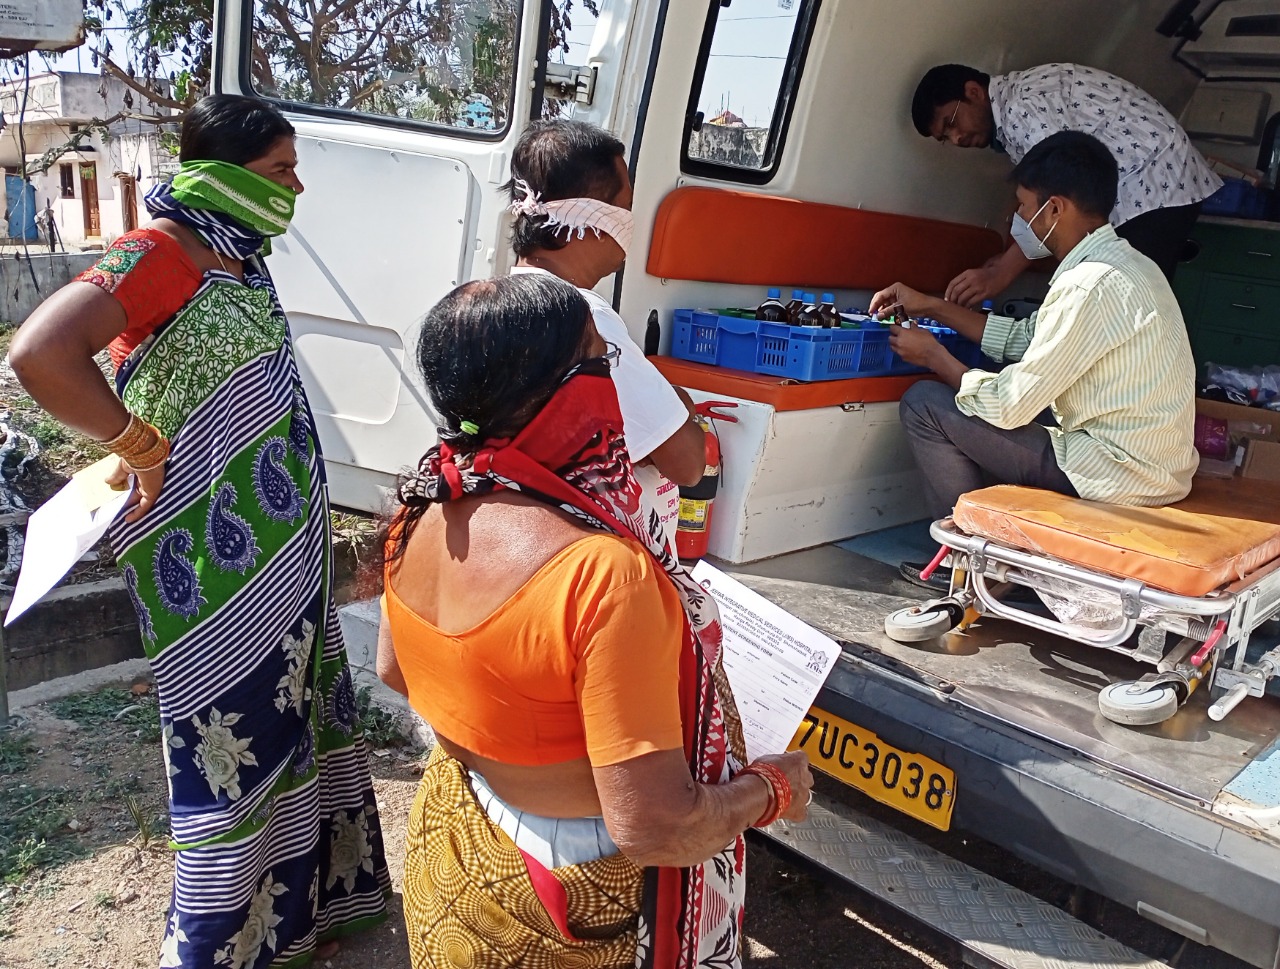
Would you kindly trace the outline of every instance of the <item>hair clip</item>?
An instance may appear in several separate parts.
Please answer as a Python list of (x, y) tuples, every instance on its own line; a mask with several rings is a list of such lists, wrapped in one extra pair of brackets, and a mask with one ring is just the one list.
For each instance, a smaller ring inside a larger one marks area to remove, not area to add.
[(475, 422), (463, 420), (459, 423), (459, 427), (462, 432), (471, 436), (477, 436), (481, 430)]

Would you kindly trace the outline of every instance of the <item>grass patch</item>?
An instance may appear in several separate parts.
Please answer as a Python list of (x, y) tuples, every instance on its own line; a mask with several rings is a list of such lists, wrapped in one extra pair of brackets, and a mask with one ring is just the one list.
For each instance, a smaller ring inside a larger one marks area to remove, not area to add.
[(6, 807), (0, 814), (0, 871), (6, 884), (19, 884), (33, 871), (58, 865), (85, 856), (89, 852), (77, 843), (65, 826), (71, 815), (69, 804), (71, 797), (68, 791), (25, 785), (16, 785), (0, 790), (0, 800)]
[(379, 518), (345, 511), (330, 511), (331, 530), (335, 549), (345, 546), (350, 548), (357, 562), (362, 561), (367, 553), (373, 549), (381, 526)]
[(45, 451), (51, 451), (70, 443), (70, 433), (61, 423), (46, 413), (42, 413), (33, 421), (30, 433), (37, 441)]
[(0, 776), (12, 775), (26, 770), (30, 765), (35, 749), (27, 735), (16, 729), (0, 731)]
[(400, 730), (399, 718), (371, 702), (371, 689), (366, 686), (358, 691), (357, 700), (359, 713), (365, 734), (366, 742), (375, 749), (404, 746), (407, 742)]
[(128, 689), (113, 688), (76, 694), (47, 703), (47, 708), (60, 719), (75, 721), (85, 727), (100, 727), (113, 723), (119, 724), (123, 729), (140, 731), (138, 739), (144, 742), (156, 741), (160, 736), (158, 705), (154, 695), (134, 696)]

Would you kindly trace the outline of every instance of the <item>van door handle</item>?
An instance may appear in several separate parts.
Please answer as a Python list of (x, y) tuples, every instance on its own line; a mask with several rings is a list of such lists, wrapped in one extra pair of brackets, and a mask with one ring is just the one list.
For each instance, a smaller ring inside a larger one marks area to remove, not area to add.
[(1253, 305), (1232, 302), (1231, 305), (1232, 307), (1237, 309), (1254, 311), (1258, 308)]
[(1250, 250), (1246, 252), (1248, 255), (1262, 257), (1271, 258), (1274, 254), (1267, 252), (1254, 250)]

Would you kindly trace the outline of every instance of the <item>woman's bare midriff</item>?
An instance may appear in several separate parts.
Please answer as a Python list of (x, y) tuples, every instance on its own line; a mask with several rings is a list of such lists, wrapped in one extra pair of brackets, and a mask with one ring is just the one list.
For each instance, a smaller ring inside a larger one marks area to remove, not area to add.
[[(442, 631), (456, 633), (475, 627), (504, 604), (550, 559), (590, 531), (570, 516), (539, 501), (513, 492), (500, 492), (478, 499), (465, 499), (428, 509), (412, 532), (402, 565), (402, 574), (416, 576), (412, 584), (393, 581), (397, 596), (412, 610)], [(557, 764), (538, 766), (514, 765), (479, 756), (438, 734), (436, 738), (446, 752), (485, 779), (495, 794), (512, 808), (544, 816), (567, 818), (600, 816), (601, 808), (590, 763), (585, 757)]]
[(495, 795), (511, 808), (546, 817), (565, 818), (596, 817), (602, 813), (591, 767), (586, 757), (552, 765), (534, 766), (511, 765), (476, 755), (437, 734), (436, 739), (447, 753), (484, 778)]

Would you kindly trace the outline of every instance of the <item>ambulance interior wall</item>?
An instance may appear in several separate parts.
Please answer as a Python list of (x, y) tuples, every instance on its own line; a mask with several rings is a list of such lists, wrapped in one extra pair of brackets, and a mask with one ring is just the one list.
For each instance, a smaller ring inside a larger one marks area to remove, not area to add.
[[(1257, 140), (1247, 144), (1228, 142), (1196, 137), (1193, 142), (1200, 151), (1207, 156), (1214, 156), (1247, 169), (1257, 169), (1260, 144)], [(1267, 93), (1270, 99), (1266, 115), (1268, 119), (1280, 112), (1280, 82), (1270, 83), (1258, 81), (1229, 81), (1215, 82), (1206, 80), (1199, 83), (1203, 86), (1210, 87), (1216, 85), (1242, 90), (1259, 91)]]
[[(705, 4), (670, 4), (637, 171), (634, 207), (639, 214), (632, 261), (622, 288), (622, 314), (640, 340), (649, 308), (663, 309), (665, 350), (671, 309), (692, 306), (753, 305), (764, 297), (761, 288), (654, 279), (643, 272), (654, 212), (662, 197), (679, 185), (702, 184), (1003, 228), (1012, 205), (1008, 160), (990, 151), (958, 149), (922, 138), (910, 123), (910, 97), (923, 72), (936, 63), (962, 62), (994, 74), (1054, 61), (1073, 61), (1101, 67), (1139, 84), (1178, 115), (1195, 87), (1196, 77), (1169, 57), (1175, 43), (1153, 29), (1168, 8), (1168, 0), (1050, 0), (1032, 5), (1019, 0), (913, 0), (909, 3), (861, 0), (825, 0), (819, 13), (779, 170), (771, 182), (760, 187), (690, 177), (680, 172), (680, 147), (684, 113), (704, 26)], [(1043, 292), (1043, 277), (1008, 295)], [(768, 245), (767, 227), (761, 226), (761, 238), (744, 244)], [(864, 300), (867, 294), (842, 294), (843, 301)], [(654, 105), (680, 106), (674, 110), (654, 111)]]

